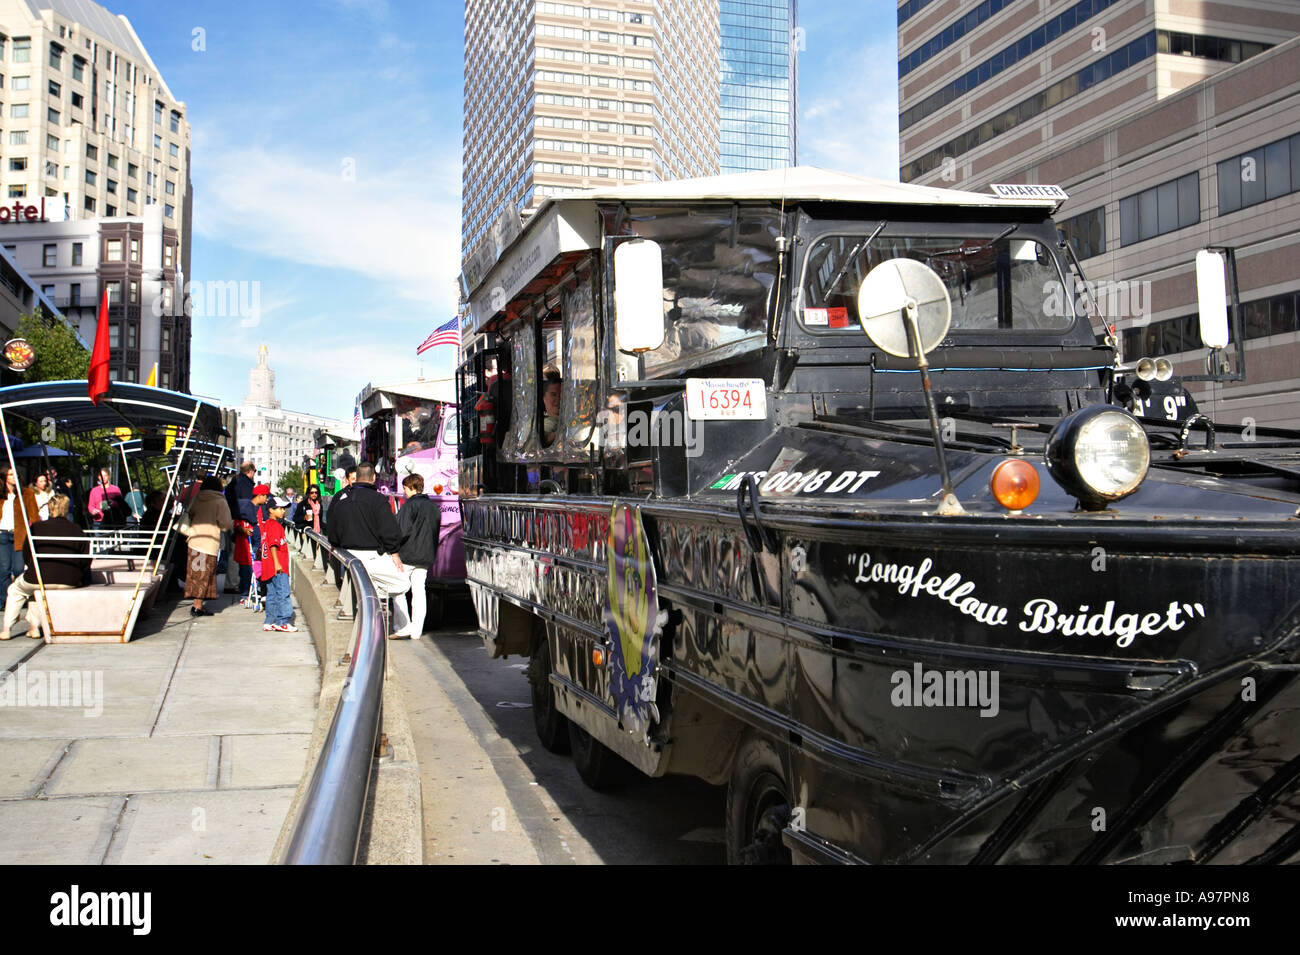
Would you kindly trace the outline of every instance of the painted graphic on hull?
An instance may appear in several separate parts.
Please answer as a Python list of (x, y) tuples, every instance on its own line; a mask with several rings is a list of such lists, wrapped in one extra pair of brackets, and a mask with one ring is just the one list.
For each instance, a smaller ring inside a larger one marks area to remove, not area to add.
[(607, 600), (602, 614), (609, 646), (610, 688), (623, 726), (629, 732), (647, 739), (650, 726), (660, 719), (656, 704), (660, 638), (668, 615), (658, 609), (655, 571), (639, 508), (616, 502), (611, 509), (607, 542)]

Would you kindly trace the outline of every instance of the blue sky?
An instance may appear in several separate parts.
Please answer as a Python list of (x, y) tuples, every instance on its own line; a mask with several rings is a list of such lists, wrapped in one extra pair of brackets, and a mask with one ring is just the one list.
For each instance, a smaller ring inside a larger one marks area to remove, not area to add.
[[(351, 420), (354, 397), (368, 381), (448, 375), (452, 349), (438, 348), (417, 359), (414, 348), (455, 311), (459, 248), (463, 3), (323, 0), (307, 3), (191, 2), (158, 4), (153, 0), (107, 0), (106, 7), (129, 18), (174, 95), (186, 102), (193, 140), (194, 231), (192, 281), (258, 283), (259, 324), (244, 328), (237, 318), (194, 315), (191, 389), (228, 405), (241, 403), (259, 344), (266, 341), (284, 407)], [(896, 0), (800, 0), (805, 46), (800, 55), (800, 163), (897, 180)]]

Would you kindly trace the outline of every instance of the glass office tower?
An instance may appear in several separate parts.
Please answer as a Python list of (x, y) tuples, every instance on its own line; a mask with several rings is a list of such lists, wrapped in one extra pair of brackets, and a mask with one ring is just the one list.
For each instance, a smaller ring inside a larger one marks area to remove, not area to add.
[(797, 54), (802, 37), (797, 28), (797, 0), (720, 0), (721, 68), (720, 86), (721, 172), (728, 173), (779, 168), (796, 163)]

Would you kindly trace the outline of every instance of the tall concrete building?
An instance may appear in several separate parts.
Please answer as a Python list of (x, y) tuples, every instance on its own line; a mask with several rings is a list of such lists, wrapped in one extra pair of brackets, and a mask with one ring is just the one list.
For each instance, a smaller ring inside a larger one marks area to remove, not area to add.
[(651, 181), (717, 174), (719, 167), (719, 24), (717, 3), (682, 0), (599, 0), (599, 7), (536, 0), (467, 0), (465, 19), (465, 79), (462, 235), (462, 252), (473, 250), (504, 212), (509, 216), (535, 209), (547, 196), (567, 194), (613, 181)]
[(764, 170), (796, 165), (797, 156), (797, 58), (804, 39), (797, 25), (797, 0), (719, 0), (720, 43), (720, 172), (727, 173)]
[(899, 6), (899, 85), (901, 179), (979, 191), (992, 182), (1059, 184), (1071, 195), (1056, 216), (1092, 281), (1130, 289), (1129, 296), (1102, 296), (1106, 317), (1118, 327), (1125, 360), (1167, 355), (1180, 375), (1203, 374), (1206, 354), (1197, 332), (1194, 260), (1199, 248), (1230, 247), (1236, 251), (1243, 320), (1246, 380), (1193, 385), (1195, 399), (1219, 421), (1300, 427), (1300, 181), (1300, 7), (1292, 0), (1088, 0), (1069, 5), (1038, 0), (987, 0), (979, 5), (948, 0), (908, 0)]
[(250, 460), (258, 467), (257, 480), (266, 482), (274, 488), (281, 475), (294, 466), (301, 467), (303, 458), (316, 454), (315, 432), (322, 429), (337, 434), (352, 434), (351, 424), (320, 416), (284, 410), (275, 394), (275, 372), (269, 365), (268, 347), (264, 344), (259, 349), (258, 363), (249, 373), (249, 392), (241, 406), (234, 409), (237, 421), (237, 464)]
[[(0, 200), (23, 208), (58, 205), (63, 226), (58, 236), (42, 242), (38, 281), (53, 285), (52, 296), (75, 321), (77, 306), (97, 303), (103, 289), (111, 291), (110, 317), (119, 343), (113, 350), (110, 372), (115, 378), (144, 381), (156, 360), (174, 389), (189, 390), (190, 327), (183, 290), (190, 271), (191, 219), (190, 132), (185, 105), (173, 95), (128, 20), (89, 0), (0, 0)], [(23, 229), (55, 227), (49, 216), (0, 215), (6, 245), (24, 247)], [(95, 271), (83, 276), (87, 261), (97, 263)], [(43, 254), (53, 244), (53, 261)]]

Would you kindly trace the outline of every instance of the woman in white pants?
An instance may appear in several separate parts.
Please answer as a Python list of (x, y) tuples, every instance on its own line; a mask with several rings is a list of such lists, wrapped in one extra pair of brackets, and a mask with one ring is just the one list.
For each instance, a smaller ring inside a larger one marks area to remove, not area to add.
[(424, 481), (420, 474), (409, 474), (403, 481), (403, 489), (406, 499), (397, 516), (402, 542), (399, 555), (409, 581), (411, 606), (408, 615), (404, 596), (395, 597), (393, 619), (397, 629), (389, 635), (390, 639), (419, 638), (423, 632), (426, 613), (426, 594), (425, 587), (428, 569), (434, 564), (440, 528), (440, 506), (423, 493)]

